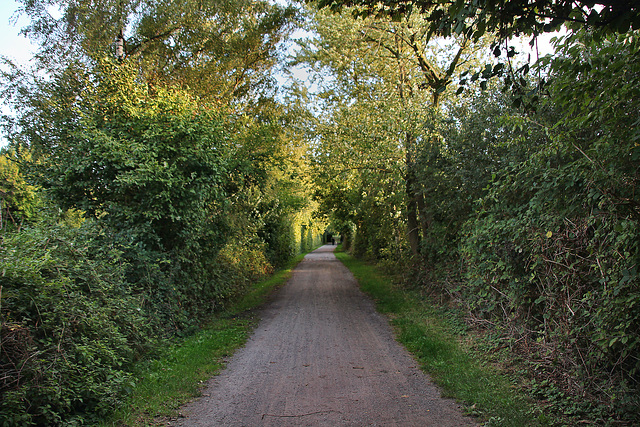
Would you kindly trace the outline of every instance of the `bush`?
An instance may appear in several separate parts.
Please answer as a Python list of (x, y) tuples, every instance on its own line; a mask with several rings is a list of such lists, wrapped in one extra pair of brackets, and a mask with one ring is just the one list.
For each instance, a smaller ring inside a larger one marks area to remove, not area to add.
[(89, 221), (79, 228), (51, 224), (27, 229), (15, 234), (5, 234), (0, 252), (3, 268), (1, 281), (2, 293), (0, 317), (2, 322), (0, 364), (3, 380), (0, 386), (0, 420), (5, 425), (53, 425), (83, 423), (107, 413), (119, 402), (131, 379), (128, 369), (153, 343), (150, 325), (141, 312), (142, 299), (131, 292), (131, 287), (125, 280), (127, 264), (118, 248), (104, 243), (101, 230)]
[[(557, 114), (548, 117), (536, 116), (538, 123), (547, 123), (548, 144), (530, 159), (504, 167), (497, 173), (485, 196), (480, 200), (477, 217), (466, 224), (462, 251), (467, 264), (468, 283), (463, 289), (463, 296), (473, 313), (498, 325), (507, 340), (524, 353), (535, 368), (536, 391), (576, 415), (592, 417), (599, 422), (617, 420), (638, 422), (640, 374), (640, 310), (640, 218), (637, 188), (640, 158), (635, 127), (638, 120), (638, 79), (627, 76), (640, 74), (640, 63), (635, 56), (639, 42), (635, 37), (612, 36), (605, 40), (595, 40), (587, 33), (574, 35), (563, 47), (561, 58), (552, 62), (551, 107)], [(580, 396), (582, 404), (568, 404), (569, 396)], [(630, 82), (626, 85), (618, 85), (623, 78)]]

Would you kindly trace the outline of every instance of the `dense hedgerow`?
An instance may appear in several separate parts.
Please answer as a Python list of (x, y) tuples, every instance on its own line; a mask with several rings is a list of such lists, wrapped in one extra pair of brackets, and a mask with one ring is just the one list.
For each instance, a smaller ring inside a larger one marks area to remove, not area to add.
[[(474, 314), (496, 323), (506, 339), (534, 364), (535, 390), (568, 413), (581, 417), (592, 416), (599, 422), (614, 421), (638, 422), (640, 375), (640, 274), (640, 202), (637, 190), (640, 179), (640, 152), (637, 130), (640, 63), (637, 58), (638, 34), (596, 40), (589, 33), (574, 35), (551, 64), (550, 108), (557, 113), (550, 118), (538, 114), (539, 122), (531, 126), (547, 125), (548, 143), (527, 160), (503, 168), (496, 176), (478, 205), (477, 217), (467, 223), (463, 243), (468, 282), (462, 289), (464, 298)], [(571, 403), (571, 396), (580, 396), (579, 403)]]
[[(584, 419), (597, 424), (617, 423), (637, 425), (640, 405), (640, 229), (640, 135), (638, 131), (640, 90), (639, 34), (635, 31), (622, 35), (603, 35), (578, 30), (559, 43), (555, 57), (542, 59), (545, 76), (544, 92), (537, 91), (536, 111), (513, 107), (509, 95), (492, 88), (453, 105), (437, 119), (432, 130), (441, 136), (427, 138), (416, 157), (417, 191), (423, 198), (420, 255), (403, 264), (397, 260), (407, 259), (408, 243), (403, 225), (369, 219), (373, 212), (385, 215), (376, 205), (359, 212), (359, 206), (343, 198), (343, 204), (357, 213), (335, 210), (339, 220), (355, 218), (355, 254), (391, 259), (394, 264), (413, 265), (401, 272), (409, 283), (443, 299), (460, 304), (472, 325), (484, 328), (496, 349), (509, 349), (527, 373), (529, 390), (572, 424)], [(376, 196), (376, 191), (362, 186), (353, 192)], [(386, 197), (387, 205), (396, 205), (395, 198)]]
[[(191, 333), (230, 300), (242, 294), (252, 282), (259, 280), (309, 244), (311, 227), (305, 192), (300, 186), (280, 184), (284, 169), (299, 167), (286, 163), (287, 152), (277, 153), (281, 127), (245, 121), (240, 123), (184, 91), (149, 86), (138, 81), (135, 65), (101, 61), (92, 70), (74, 65), (29, 92), (25, 89), (25, 105), (32, 110), (20, 118), (12, 160), (50, 208), (22, 225), (3, 229), (0, 244), (1, 288), (0, 425), (76, 425), (95, 421), (117, 407), (132, 384), (132, 366), (141, 358), (152, 357), (162, 343)], [(59, 212), (72, 209), (76, 221), (65, 221)], [(5, 211), (21, 212), (13, 198)], [(259, 162), (242, 151), (261, 152)], [(250, 134), (247, 138), (239, 137), (239, 128)]]
[(50, 425), (82, 423), (106, 413), (119, 402), (131, 379), (128, 369), (153, 344), (154, 328), (142, 311), (144, 303), (143, 295), (135, 294), (126, 280), (128, 265), (120, 248), (112, 244), (106, 244), (99, 228), (88, 222), (79, 228), (55, 224), (30, 227), (18, 233), (4, 233), (0, 254), (2, 269), (2, 335), (0, 365), (2, 372), (0, 416), (4, 425)]
[[(167, 254), (148, 252), (122, 242), (96, 221), (86, 220), (79, 226), (63, 222), (49, 221), (26, 226), (19, 232), (5, 232), (0, 247), (0, 262), (2, 266), (0, 318), (2, 322), (0, 349), (0, 370), (3, 374), (0, 386), (0, 425), (72, 425), (90, 423), (108, 414), (122, 403), (135, 379), (131, 374), (134, 364), (142, 358), (148, 358), (175, 336), (188, 334), (228, 300), (242, 293), (252, 283), (273, 271), (264, 254), (265, 246), (252, 248), (234, 244), (228, 245), (207, 266), (208, 271), (186, 281), (181, 279), (195, 271), (193, 266), (179, 270), (184, 265)], [(195, 284), (201, 278), (199, 294), (191, 283)]]

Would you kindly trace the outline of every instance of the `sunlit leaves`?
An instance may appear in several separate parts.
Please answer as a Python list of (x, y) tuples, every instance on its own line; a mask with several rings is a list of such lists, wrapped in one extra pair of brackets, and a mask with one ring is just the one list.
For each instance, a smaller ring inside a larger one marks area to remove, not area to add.
[[(95, 80), (87, 86), (73, 108), (59, 113), (58, 119), (46, 135), (40, 135), (39, 129), (30, 129), (32, 145), (48, 139), (52, 135), (57, 135), (58, 144), (47, 143), (41, 163), (35, 165), (39, 182), (65, 207), (76, 207), (115, 226), (126, 226), (130, 232), (147, 243), (169, 248), (185, 237), (183, 233), (189, 228), (196, 230), (213, 216), (219, 215), (225, 196), (222, 187), (225, 168), (222, 160), (226, 143), (214, 111), (199, 106), (193, 97), (180, 91), (159, 89), (154, 94), (135, 81), (135, 71), (130, 67), (105, 62), (95, 69)], [(52, 117), (43, 105), (35, 113), (44, 117)], [(57, 102), (58, 92), (38, 94)], [(58, 84), (64, 85), (64, 74)]]
[(349, 7), (354, 7), (354, 16), (394, 17), (398, 15), (406, 16), (417, 13), (423, 14), (430, 22), (430, 33), (435, 35), (450, 36), (454, 34), (466, 34), (478, 39), (488, 32), (494, 33), (504, 39), (521, 34), (537, 34), (556, 30), (563, 24), (568, 24), (576, 29), (587, 26), (597, 30), (622, 33), (640, 28), (640, 12), (636, 2), (621, 3), (604, 0), (599, 1), (543, 0), (532, 2), (525, 0), (519, 0), (504, 2), (497, 0), (464, 0), (440, 1), (424, 0), (379, 2), (372, 0), (320, 0), (316, 2), (320, 8), (328, 8), (334, 11), (339, 11)]
[(108, 56), (115, 57), (115, 40), (122, 33), (124, 37), (124, 60), (133, 60), (139, 64), (141, 74), (153, 85), (176, 85), (220, 103), (256, 98), (260, 92), (270, 85), (270, 70), (275, 66), (280, 43), (291, 32), (296, 10), (259, 0), (245, 0), (238, 2), (201, 1), (171, 2), (158, 2), (147, 0), (103, 0), (98, 2), (81, 0), (59, 0), (53, 1), (25, 0), (24, 12), (33, 20), (25, 31), (40, 43), (39, 66), (49, 69), (65, 67), (72, 58), (85, 63)]

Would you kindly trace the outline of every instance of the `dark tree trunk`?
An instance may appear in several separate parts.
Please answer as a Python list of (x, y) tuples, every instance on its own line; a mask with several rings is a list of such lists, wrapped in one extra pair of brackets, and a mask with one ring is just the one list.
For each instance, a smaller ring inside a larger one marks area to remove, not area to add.
[(415, 191), (416, 185), (415, 163), (412, 155), (415, 143), (415, 136), (408, 131), (405, 136), (406, 164), (406, 178), (407, 212), (407, 236), (413, 255), (419, 255), (420, 237), (420, 227), (418, 219), (418, 198)]

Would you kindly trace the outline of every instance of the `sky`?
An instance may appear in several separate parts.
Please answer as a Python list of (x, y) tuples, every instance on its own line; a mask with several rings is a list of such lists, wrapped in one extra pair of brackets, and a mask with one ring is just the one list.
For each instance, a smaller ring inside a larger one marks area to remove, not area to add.
[[(19, 35), (20, 30), (28, 21), (23, 17), (16, 24), (12, 18), (15, 14), (20, 5), (13, 0), (0, 0), (0, 56), (5, 56), (13, 62), (19, 65), (26, 65), (31, 57), (35, 50), (26, 37)], [(6, 139), (0, 135), (0, 148), (4, 147), (7, 143)], [(0, 111), (4, 114), (10, 113), (5, 105), (0, 105)]]
[(21, 18), (15, 26), (9, 22), (20, 5), (13, 0), (0, 0), (0, 55), (6, 56), (10, 59), (21, 64), (28, 62), (34, 50), (27, 39), (23, 36), (19, 35), (20, 29), (28, 22), (26, 18)]

